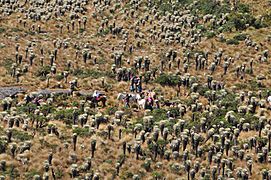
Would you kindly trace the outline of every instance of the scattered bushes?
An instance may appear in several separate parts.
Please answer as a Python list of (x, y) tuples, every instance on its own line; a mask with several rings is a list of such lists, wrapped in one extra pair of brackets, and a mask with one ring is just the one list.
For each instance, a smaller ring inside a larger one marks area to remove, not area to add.
[(12, 136), (15, 140), (16, 139), (20, 141), (25, 141), (33, 139), (32, 138), (32, 136), (25, 132), (22, 132), (15, 129), (13, 129), (12, 132)]

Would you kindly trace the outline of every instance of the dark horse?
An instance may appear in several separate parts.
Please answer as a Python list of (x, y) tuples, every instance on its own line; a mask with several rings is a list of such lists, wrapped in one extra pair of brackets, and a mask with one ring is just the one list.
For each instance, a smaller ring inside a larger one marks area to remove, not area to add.
[(95, 97), (91, 96), (87, 96), (86, 99), (86, 101), (91, 101), (91, 103), (95, 106), (93, 107), (97, 107), (99, 102), (102, 102), (102, 106), (105, 107), (106, 106), (106, 102), (107, 100), (106, 96), (100, 96), (97, 100)]

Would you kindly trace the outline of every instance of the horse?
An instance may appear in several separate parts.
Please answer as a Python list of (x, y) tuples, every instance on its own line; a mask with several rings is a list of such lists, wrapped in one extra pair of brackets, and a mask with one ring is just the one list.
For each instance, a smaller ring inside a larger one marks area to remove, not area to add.
[(91, 96), (87, 96), (86, 99), (86, 101), (90, 101), (94, 106), (94, 107), (98, 106), (98, 103), (101, 102), (102, 102), (102, 106), (105, 107), (106, 106), (106, 102), (107, 100), (106, 96), (103, 95), (97, 99), (96, 98), (96, 97)]
[(135, 96), (137, 104), (138, 104), (138, 108), (141, 109), (145, 110), (147, 105), (147, 100), (146, 99), (141, 97), (140, 94), (136, 94)]
[(147, 102), (146, 99), (142, 98), (143, 99), (138, 99), (137, 101), (139, 110), (140, 109), (144, 109), (142, 110), (146, 109)]
[[(129, 100), (133, 102), (137, 102), (137, 94), (129, 94)], [(124, 100), (126, 96), (126, 94), (124, 93), (119, 93), (117, 97), (117, 100)]]

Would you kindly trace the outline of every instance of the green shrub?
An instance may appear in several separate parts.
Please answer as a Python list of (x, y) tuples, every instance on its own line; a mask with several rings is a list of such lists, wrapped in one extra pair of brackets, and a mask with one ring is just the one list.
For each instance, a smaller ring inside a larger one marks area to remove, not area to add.
[(9, 165), (6, 169), (6, 171), (2, 172), (1, 171), (1, 175), (5, 176), (7, 179), (20, 179), (19, 176), (20, 178), (20, 173), (18, 169), (14, 167), (15, 166), (11, 164), (9, 168)]
[(32, 180), (35, 175), (41, 175), (41, 173), (35, 169), (31, 169), (33, 170), (29, 170), (25, 175), (25, 179), (30, 180)]
[(97, 36), (104, 36), (110, 33), (110, 32), (109, 28), (106, 28), (102, 30), (102, 31), (97, 33)]
[(33, 137), (27, 133), (25, 132), (20, 131), (15, 129), (13, 129), (12, 132), (12, 136), (13, 138), (18, 140), (21, 141), (27, 141), (32, 139)]
[(40, 68), (36, 71), (35, 75), (38, 77), (47, 77), (45, 76), (51, 72), (51, 67), (49, 66), (44, 66)]
[(232, 93), (228, 93), (220, 102), (221, 106), (225, 106), (225, 107), (227, 111), (234, 110), (232, 111), (237, 111), (237, 109), (238, 103), (236, 99), (236, 95)]
[(271, 12), (270, 12), (266, 14), (265, 14), (262, 16), (263, 18), (262, 26), (265, 27), (271, 26)]
[(64, 177), (63, 170), (60, 170), (58, 167), (55, 172), (55, 175), (57, 179), (62, 179), (63, 175)]
[(230, 6), (228, 4), (224, 4), (220, 5), (220, 4), (213, 0), (199, 0), (196, 6), (197, 10), (198, 8), (200, 12), (205, 15), (208, 14), (221, 15), (219, 14), (230, 12)]
[(209, 39), (215, 37), (216, 33), (213, 31), (207, 31), (205, 34), (205, 36)]
[(160, 121), (167, 118), (166, 113), (167, 111), (164, 109), (154, 109), (151, 113), (150, 115), (154, 117), (154, 121)]
[(54, 118), (57, 120), (62, 120), (68, 124), (70, 124), (72, 120), (73, 114), (73, 109), (63, 109), (65, 110), (56, 111), (54, 114)]
[(57, 74), (55, 78), (57, 81), (60, 81), (64, 79), (64, 75), (62, 74)]
[(26, 105), (17, 107), (17, 112), (20, 114), (25, 113), (29, 114), (29, 112), (31, 112), (35, 110), (36, 108), (37, 110), (37, 105), (33, 103), (29, 103)]
[(250, 13), (250, 8), (248, 4), (238, 3), (238, 4), (237, 8), (238, 12), (243, 13)]
[(0, 28), (0, 33), (3, 33), (7, 30), (5, 28), (1, 27)]
[(231, 13), (229, 17), (229, 19), (228, 23), (233, 23), (234, 27), (237, 31), (241, 30), (245, 30), (247, 28), (247, 24), (249, 26), (254, 26), (255, 24), (256, 19), (252, 14), (248, 13), (243, 14), (239, 13)]
[(78, 128), (80, 127), (73, 129), (73, 133), (77, 133), (78, 136), (84, 136), (82, 137), (86, 136), (89, 136), (90, 134), (89, 129), (87, 128)]
[(155, 82), (160, 84), (164, 86), (166, 85), (169, 86), (176, 86), (180, 81), (181, 80), (179, 76), (173, 75), (172, 75), (163, 74), (159, 76), (155, 81)]
[(21, 32), (22, 30), (18, 28), (12, 28), (11, 31), (14, 32)]
[(105, 76), (107, 72), (100, 71), (88, 69), (86, 70), (79, 69), (75, 69), (73, 73), (73, 75), (78, 77), (81, 78), (88, 78), (86, 77), (99, 78)]
[(242, 34), (238, 34), (233, 37), (234, 40), (240, 41), (244, 41), (246, 39), (247, 35), (248, 34), (244, 34), (240, 33)]
[(6, 72), (11, 72), (11, 67), (13, 63), (13, 60), (9, 58), (6, 58), (6, 60), (5, 58), (1, 64), (1, 66), (2, 66), (8, 71)]
[(238, 45), (239, 43), (239, 41), (235, 39), (228, 39), (226, 42), (226, 44), (231, 45)]
[(115, 113), (118, 109), (118, 108), (114, 106), (115, 107), (109, 107), (105, 110), (105, 114), (112, 115), (116, 114)]
[(51, 113), (55, 111), (55, 108), (53, 106), (49, 105), (44, 105), (40, 107), (40, 111), (45, 115), (49, 115), (47, 114)]
[(86, 29), (80, 28), (79, 31), (81, 33), (83, 33), (85, 30)]

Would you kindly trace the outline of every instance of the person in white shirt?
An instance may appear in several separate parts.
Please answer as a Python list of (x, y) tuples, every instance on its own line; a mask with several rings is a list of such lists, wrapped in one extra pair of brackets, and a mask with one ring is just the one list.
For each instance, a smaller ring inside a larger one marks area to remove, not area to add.
[(100, 94), (96, 89), (93, 94), (93, 98), (94, 97), (97, 99), (100, 95)]

